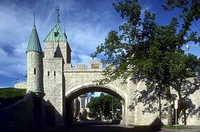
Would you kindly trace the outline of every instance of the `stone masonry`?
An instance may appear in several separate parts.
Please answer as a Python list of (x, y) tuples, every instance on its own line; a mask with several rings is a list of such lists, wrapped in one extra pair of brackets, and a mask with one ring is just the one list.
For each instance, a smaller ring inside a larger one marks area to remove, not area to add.
[[(159, 110), (158, 97), (154, 97), (154, 102), (149, 102), (150, 105), (144, 105), (145, 102), (148, 102), (148, 94), (146, 95), (146, 99), (140, 102), (140, 98), (141, 93), (147, 90), (146, 79), (132, 78), (134, 79), (128, 78), (126, 84), (121, 84), (122, 80), (116, 80), (112, 82), (101, 86), (96, 84), (94, 81), (98, 80), (104, 77), (102, 74), (103, 68), (101, 61), (93, 61), (89, 62), (87, 67), (84, 66), (84, 64), (76, 64), (75, 68), (71, 64), (71, 51), (66, 34), (61, 30), (59, 23), (56, 23), (55, 27), (49, 33), (44, 41), (44, 57), (42, 53), (41, 54), (40, 42), (38, 42), (39, 38), (36, 33), (34, 35), (32, 32), (31, 38), (35, 41), (30, 41), (27, 49), (27, 89), (32, 91), (43, 97), (44, 101), (43, 105), (44, 111), (44, 118), (43, 116), (44, 123), (51, 119), (53, 123), (57, 126), (63, 126), (70, 117), (69, 113), (70, 109), (68, 103), (72, 102), (75, 98), (82, 94), (89, 92), (93, 92), (97, 91), (104, 92), (108, 93), (120, 99), (122, 103), (122, 119), (121, 124), (128, 125), (149, 125), (156, 124), (159, 117)], [(188, 96), (191, 100), (193, 104), (191, 107), (192, 109), (185, 111), (188, 113), (186, 119), (188, 125), (200, 125), (200, 118), (199, 114), (200, 106), (199, 100), (198, 98), (200, 93), (198, 86), (196, 90), (192, 95)], [(161, 100), (162, 104), (163, 115), (167, 112), (166, 111), (165, 100)], [(166, 125), (167, 118), (163, 116), (162, 121)], [(179, 121), (182, 122), (182, 115), (180, 115)], [(24, 88), (26, 86), (25, 82), (21, 84)], [(20, 87), (19, 83), (16, 87)], [(37, 32), (35, 27), (34, 31)], [(177, 94), (175, 91), (172, 93)], [(197, 84), (193, 84), (191, 87)]]

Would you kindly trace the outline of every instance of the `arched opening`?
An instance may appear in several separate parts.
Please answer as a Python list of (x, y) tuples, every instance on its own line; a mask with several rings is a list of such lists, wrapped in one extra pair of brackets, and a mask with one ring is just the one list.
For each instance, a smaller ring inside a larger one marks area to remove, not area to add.
[(84, 85), (83, 87), (83, 85), (69, 90), (68, 89), (68, 93), (67, 91), (65, 98), (66, 96), (66, 121), (67, 125), (71, 124), (73, 120), (72, 105), (72, 101), (78, 97), (78, 96), (91, 92), (101, 92), (106, 93), (118, 99), (119, 101), (120, 99), (121, 105), (121, 117), (119, 123), (121, 124), (125, 124), (125, 112), (126, 114), (125, 108), (125, 104), (126, 98), (125, 100), (125, 95), (122, 95), (124, 94), (120, 92), (107, 86), (103, 86), (89, 85)]

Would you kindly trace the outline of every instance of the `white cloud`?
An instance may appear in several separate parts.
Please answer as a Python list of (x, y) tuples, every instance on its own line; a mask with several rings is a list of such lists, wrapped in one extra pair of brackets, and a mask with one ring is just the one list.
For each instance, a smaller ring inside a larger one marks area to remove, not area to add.
[(0, 71), (0, 76), (5, 76), (13, 78), (16, 78), (16, 76), (11, 74), (10, 72), (4, 71)]
[(120, 21), (115, 21), (116, 19), (114, 15), (108, 10), (101, 8), (101, 12), (99, 9), (93, 9), (89, 7), (84, 7), (83, 1), (76, 1), (72, 0), (64, 1), (59, 1), (59, 2), (55, 0), (51, 1), (45, 0), (41, 0), (30, 4), (33, 5), (28, 5), (15, 3), (16, 1), (11, 2), (9, 1), (0, 2), (0, 37), (0, 66), (1, 70), (0, 73), (1, 77), (7, 76), (13, 78), (18, 78), (18, 75), (24, 75), (26, 70), (26, 50), (33, 25), (33, 10), (37, 11), (36, 12), (36, 26), (39, 36), (42, 47), (43, 49), (43, 41), (50, 31), (56, 22), (56, 13), (55, 8), (60, 7), (60, 23), (62, 30), (65, 27), (68, 40), (72, 50), (72, 62), (74, 66), (76, 62), (77, 63), (83, 63), (87, 65), (87, 62), (91, 60), (90, 54), (93, 53), (96, 48), (96, 46), (102, 43), (110, 30), (117, 28), (117, 27), (114, 23), (120, 23)]
[(93, 98), (94, 97), (99, 97), (102, 92), (94, 92)]
[(16, 55), (20, 55), (25, 56), (26, 54), (27, 43), (28, 44), (27, 42), (22, 42), (14, 46), (14, 54)]
[(14, 54), (13, 56), (9, 56), (9, 55), (6, 51), (2, 52), (1, 51), (3, 51), (0, 47), (0, 57), (1, 56), (0, 60), (0, 64), (1, 68), (0, 73), (1, 77), (3, 76), (1, 75), (13, 78), (19, 78), (14, 74), (25, 74), (26, 68), (26, 57), (25, 59), (22, 55), (18, 54)]
[(0, 48), (0, 57), (1, 55), (0, 59), (1, 57), (0, 62), (4, 60), (2, 59), (5, 59), (7, 57), (8, 53), (4, 51), (4, 50)]
[[(2, 4), (0, 7), (1, 12), (0, 13), (1, 22), (0, 27), (0, 34), (1, 38), (0, 40), (1, 44), (4, 43), (6, 43), (12, 45), (17, 43), (20, 42), (25, 39), (28, 40), (26, 32), (30, 30), (30, 28), (28, 24), (31, 23), (30, 14), (31, 13), (28, 13), (26, 8), (23, 7), (16, 10), (16, 7), (11, 8), (5, 7)], [(24, 17), (25, 16), (27, 17)]]
[(81, 63), (85, 64), (86, 68), (87, 66), (89, 61), (98, 60), (97, 58), (92, 59), (89, 55), (83, 54), (80, 54), (76, 55), (77, 59), (78, 57), (80, 61), (79, 62), (76, 58), (75, 62), (74, 60), (72, 60), (72, 64), (75, 65), (77, 63)]
[(4, 86), (0, 86), (0, 89), (5, 88), (10, 88), (14, 86), (6, 85)]

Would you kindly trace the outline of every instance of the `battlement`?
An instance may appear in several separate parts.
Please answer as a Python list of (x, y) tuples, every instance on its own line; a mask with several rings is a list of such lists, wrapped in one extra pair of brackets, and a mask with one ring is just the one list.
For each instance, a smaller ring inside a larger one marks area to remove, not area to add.
[(85, 64), (81, 63), (77, 63), (74, 68), (71, 64), (72, 63), (68, 64), (70, 63), (67, 64), (64, 64), (64, 71), (90, 71), (88, 70), (95, 71), (102, 71), (103, 69), (103, 63), (102, 65), (101, 61), (90, 61), (89, 60), (88, 65), (86, 68)]

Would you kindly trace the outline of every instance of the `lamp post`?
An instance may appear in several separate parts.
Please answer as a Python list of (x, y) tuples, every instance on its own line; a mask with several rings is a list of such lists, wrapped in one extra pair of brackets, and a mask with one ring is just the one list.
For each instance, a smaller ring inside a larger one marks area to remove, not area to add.
[(186, 45), (186, 50), (187, 52), (190, 48), (191, 47), (196, 47), (200, 48), (200, 46), (194, 45)]
[(177, 130), (178, 117), (177, 113), (178, 105), (178, 100), (175, 100), (174, 104), (175, 112), (175, 124)]
[(113, 116), (114, 113), (113, 108), (113, 95), (112, 98), (112, 121), (114, 119)]

